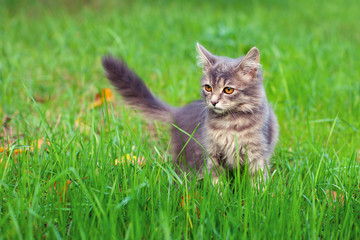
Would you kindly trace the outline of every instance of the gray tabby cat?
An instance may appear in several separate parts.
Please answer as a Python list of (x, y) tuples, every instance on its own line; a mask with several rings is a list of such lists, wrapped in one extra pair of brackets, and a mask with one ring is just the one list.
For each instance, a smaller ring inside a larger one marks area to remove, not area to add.
[(248, 162), (251, 176), (255, 176), (256, 171), (262, 170), (264, 178), (268, 177), (268, 170), (271, 166), (270, 159), (278, 138), (278, 125), (276, 117), (267, 100), (263, 85), (263, 81), (259, 63), (260, 57), (258, 49), (254, 47), (248, 52), (246, 56), (235, 59), (213, 55), (198, 43), (197, 45), (198, 57), (203, 68), (204, 75), (201, 80), (201, 95), (203, 100), (194, 102), (181, 108), (172, 107), (155, 97), (149, 90), (141, 79), (122, 62), (111, 57), (103, 57), (103, 63), (107, 77), (120, 93), (127, 104), (141, 111), (148, 118), (158, 120), (172, 124), (172, 148), (174, 160), (184, 171), (193, 171), (201, 176), (205, 163), (208, 171), (212, 175), (214, 183), (218, 182), (219, 174), (223, 174), (225, 170), (233, 170)]

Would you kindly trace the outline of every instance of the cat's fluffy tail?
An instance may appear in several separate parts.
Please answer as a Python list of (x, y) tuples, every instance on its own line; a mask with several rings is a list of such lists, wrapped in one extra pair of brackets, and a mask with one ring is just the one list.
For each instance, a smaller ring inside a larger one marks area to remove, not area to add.
[(172, 113), (174, 109), (170, 106), (158, 99), (153, 95), (139, 76), (135, 73), (129, 69), (125, 62), (116, 59), (110, 56), (107, 56), (102, 59), (102, 64), (106, 71), (106, 76), (122, 96), (126, 103), (134, 108), (139, 110), (147, 117), (157, 120), (165, 122), (172, 122)]

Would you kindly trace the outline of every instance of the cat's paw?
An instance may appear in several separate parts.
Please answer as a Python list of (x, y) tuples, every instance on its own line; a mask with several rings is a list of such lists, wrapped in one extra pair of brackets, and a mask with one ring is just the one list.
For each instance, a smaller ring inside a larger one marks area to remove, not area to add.
[(222, 190), (224, 183), (221, 181), (220, 181), (219, 177), (213, 177), (211, 181), (214, 188), (216, 188), (218, 193), (221, 198), (222, 195)]

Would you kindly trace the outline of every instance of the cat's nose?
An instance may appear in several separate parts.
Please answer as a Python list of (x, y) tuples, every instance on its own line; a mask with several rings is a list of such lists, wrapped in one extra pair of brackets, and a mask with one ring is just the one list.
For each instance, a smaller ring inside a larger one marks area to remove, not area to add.
[(211, 101), (211, 104), (214, 106), (219, 102), (217, 101)]

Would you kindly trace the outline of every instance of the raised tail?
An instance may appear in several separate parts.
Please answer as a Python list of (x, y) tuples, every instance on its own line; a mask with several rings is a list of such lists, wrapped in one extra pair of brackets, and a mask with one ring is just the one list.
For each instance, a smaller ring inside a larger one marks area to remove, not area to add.
[(135, 73), (129, 69), (125, 62), (116, 59), (110, 56), (102, 58), (102, 64), (106, 71), (106, 76), (112, 84), (118, 91), (123, 97), (124, 101), (129, 105), (142, 112), (145, 116), (153, 119), (165, 122), (172, 122), (172, 114), (173, 108), (155, 97), (150, 91), (140, 77)]

